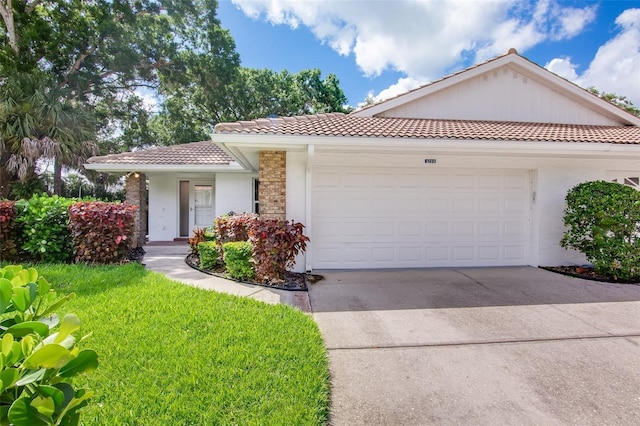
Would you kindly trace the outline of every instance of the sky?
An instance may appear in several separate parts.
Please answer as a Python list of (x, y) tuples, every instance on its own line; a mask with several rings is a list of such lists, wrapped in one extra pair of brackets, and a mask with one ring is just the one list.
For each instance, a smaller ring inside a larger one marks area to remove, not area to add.
[(640, 107), (640, 1), (603, 0), (599, 1), (443, 0), (219, 0), (218, 18), (234, 39), (243, 66), (293, 72), (318, 67), (325, 76), (331, 72), (337, 76), (351, 106), (357, 106), (369, 95), (379, 100), (391, 97), (505, 53), (513, 47), (524, 57), (583, 87), (594, 86), (600, 90), (625, 96)]

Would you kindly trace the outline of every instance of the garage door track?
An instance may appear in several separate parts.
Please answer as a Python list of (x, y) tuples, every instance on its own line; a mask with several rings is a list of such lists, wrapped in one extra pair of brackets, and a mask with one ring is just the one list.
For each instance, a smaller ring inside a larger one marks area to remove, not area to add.
[(602, 283), (567, 277), (533, 267), (377, 271), (319, 272), (326, 278), (311, 286), (309, 293), (314, 316), (324, 336), (329, 353), (332, 376), (332, 406), (330, 422), (334, 425), (513, 424), (640, 424), (640, 286)]

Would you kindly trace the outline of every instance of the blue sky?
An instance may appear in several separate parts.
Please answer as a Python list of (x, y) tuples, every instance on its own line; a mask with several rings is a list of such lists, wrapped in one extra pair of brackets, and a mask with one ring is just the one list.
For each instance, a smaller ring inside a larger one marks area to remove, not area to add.
[(243, 66), (295, 72), (309, 68), (320, 68), (324, 74), (333, 73), (337, 75), (350, 105), (355, 106), (369, 95), (382, 99), (405, 91), (504, 53), (511, 47), (515, 47), (521, 55), (584, 87), (594, 86), (603, 90), (625, 95), (640, 106), (640, 1), (561, 1), (557, 0), (515, 1), (431, 0), (427, 1), (379, 0), (220, 0), (218, 14), (223, 27), (229, 30), (235, 41)]

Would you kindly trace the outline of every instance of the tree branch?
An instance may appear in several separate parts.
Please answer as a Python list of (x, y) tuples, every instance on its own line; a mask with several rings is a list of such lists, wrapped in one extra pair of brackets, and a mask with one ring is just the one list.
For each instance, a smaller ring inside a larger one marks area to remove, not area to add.
[(85, 52), (80, 55), (76, 60), (70, 70), (65, 76), (63, 81), (63, 85), (66, 85), (70, 76), (77, 72), (80, 68), (83, 62), (86, 58), (97, 50), (98, 46), (94, 45)]
[(35, 0), (30, 4), (28, 4), (28, 6), (26, 10), (27, 14), (31, 14), (35, 9), (41, 2), (43, 0)]

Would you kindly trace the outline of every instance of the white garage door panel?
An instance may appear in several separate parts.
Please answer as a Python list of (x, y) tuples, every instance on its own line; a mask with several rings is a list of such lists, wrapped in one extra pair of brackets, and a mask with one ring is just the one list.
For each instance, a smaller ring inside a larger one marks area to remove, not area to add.
[(312, 234), (314, 268), (365, 268), (520, 265), (528, 263), (529, 249), (529, 210), (530, 190), (529, 172), (525, 170), (507, 171), (500, 173), (477, 170), (436, 170), (414, 171), (392, 170), (381, 173), (375, 169), (361, 168), (321, 168), (314, 171)]

